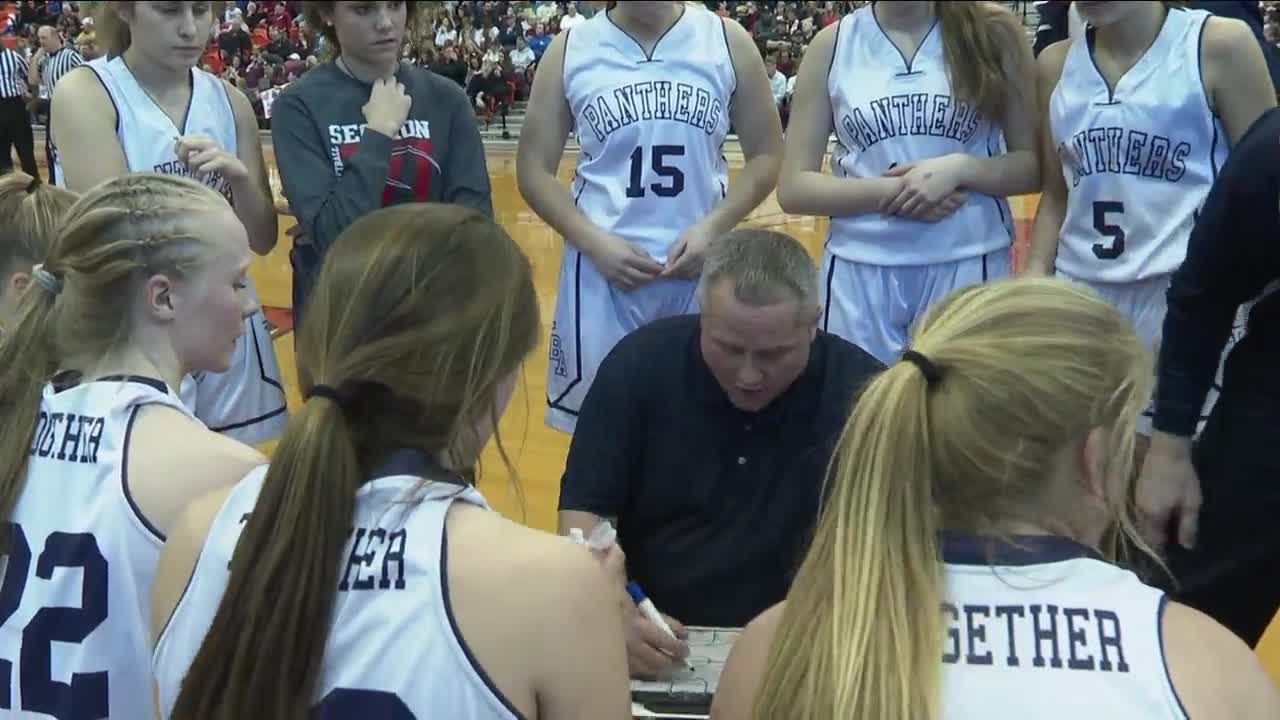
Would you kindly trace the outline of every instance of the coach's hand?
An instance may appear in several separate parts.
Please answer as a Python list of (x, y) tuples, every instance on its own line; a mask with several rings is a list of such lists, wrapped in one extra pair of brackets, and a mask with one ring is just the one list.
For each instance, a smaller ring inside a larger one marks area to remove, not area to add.
[(610, 284), (624, 290), (633, 290), (654, 280), (663, 272), (663, 266), (642, 250), (622, 239), (602, 232), (599, 236), (579, 246)]
[(412, 104), (412, 98), (406, 92), (405, 87), (394, 78), (394, 77), (377, 79), (373, 84), (369, 100), (361, 109), (368, 127), (388, 137), (394, 137), (407, 120)]
[(686, 279), (695, 279), (700, 275), (706, 250), (715, 237), (714, 230), (700, 223), (688, 228), (669, 249), (666, 266), (662, 273), (663, 277)]
[(177, 138), (175, 142), (175, 154), (185, 164), (192, 175), (203, 180), (216, 173), (220, 173), (227, 182), (233, 183), (245, 180), (249, 175), (247, 168), (236, 155), (225, 150), (212, 138), (206, 135), (196, 134)]
[(962, 164), (966, 158), (953, 154), (893, 167), (886, 173), (885, 177), (899, 177), (903, 179), (902, 187), (897, 194), (887, 198), (880, 208), (882, 214), (902, 216), (911, 219), (924, 221), (927, 216), (959, 189)]
[(1155, 432), (1138, 481), (1136, 499), (1147, 539), (1157, 548), (1163, 548), (1170, 539), (1170, 530), (1175, 529), (1177, 543), (1188, 550), (1195, 545), (1198, 528), (1198, 518), (1202, 500), (1200, 483), (1191, 460), (1190, 439)]
[(632, 677), (639, 679), (657, 679), (670, 676), (674, 672), (687, 667), (688, 645), (684, 641), (688, 634), (684, 626), (668, 616), (662, 615), (679, 639), (673, 639), (660, 628), (643, 616), (633, 603), (628, 602), (626, 637), (629, 670)]

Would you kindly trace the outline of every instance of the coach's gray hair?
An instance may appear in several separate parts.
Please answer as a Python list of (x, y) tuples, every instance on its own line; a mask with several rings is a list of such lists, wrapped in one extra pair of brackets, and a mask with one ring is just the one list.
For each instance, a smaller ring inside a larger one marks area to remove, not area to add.
[(734, 296), (741, 302), (751, 305), (762, 305), (797, 300), (803, 317), (819, 307), (818, 270), (812, 258), (800, 242), (784, 233), (760, 228), (739, 228), (714, 241), (706, 254), (698, 291), (699, 303), (706, 308), (709, 289), (726, 280), (732, 282)]

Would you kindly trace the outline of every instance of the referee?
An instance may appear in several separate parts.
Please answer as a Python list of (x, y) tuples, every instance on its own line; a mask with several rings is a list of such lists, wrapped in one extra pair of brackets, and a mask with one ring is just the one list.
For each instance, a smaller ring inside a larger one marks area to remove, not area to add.
[[(57, 29), (49, 24), (39, 28), (37, 33), (40, 49), (32, 59), (28, 72), (28, 82), (32, 90), (38, 89), (39, 100), (37, 114), (47, 120), (50, 116), (50, 99), (57, 82), (68, 72), (84, 63), (83, 57), (73, 48), (66, 46)], [(56, 164), (55, 160), (51, 132), (46, 131), (46, 141), (45, 148), (51, 181)]]
[(28, 64), (20, 53), (0, 45), (0, 116), (0, 174), (9, 172), (13, 170), (12, 151), (15, 146), (24, 172), (33, 177), (39, 177), (34, 152), (34, 141), (30, 118), (26, 108)]
[[(1168, 541), (1168, 561), (1176, 581), (1174, 598), (1210, 615), (1254, 646), (1280, 607), (1280, 292), (1271, 292), (1280, 282), (1280, 109), (1271, 109), (1258, 119), (1232, 151), (1207, 198), (1190, 238), (1186, 259), (1172, 278), (1160, 352), (1153, 436), (1138, 487), (1137, 498), (1155, 542)], [(1198, 440), (1191, 439), (1239, 307), (1252, 303), (1245, 335), (1232, 349), (1226, 362), (1220, 395)]]

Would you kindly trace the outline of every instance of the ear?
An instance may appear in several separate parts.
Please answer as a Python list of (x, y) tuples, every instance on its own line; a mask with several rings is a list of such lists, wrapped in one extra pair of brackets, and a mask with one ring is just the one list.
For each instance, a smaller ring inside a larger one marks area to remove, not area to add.
[(156, 274), (151, 276), (146, 280), (144, 293), (145, 312), (152, 318), (159, 322), (172, 322), (175, 316), (174, 282), (165, 274)]
[(1107, 486), (1106, 469), (1108, 465), (1109, 441), (1107, 432), (1101, 428), (1092, 428), (1079, 444), (1076, 451), (1079, 481), (1086, 497), (1093, 501), (1105, 505), (1107, 501)]

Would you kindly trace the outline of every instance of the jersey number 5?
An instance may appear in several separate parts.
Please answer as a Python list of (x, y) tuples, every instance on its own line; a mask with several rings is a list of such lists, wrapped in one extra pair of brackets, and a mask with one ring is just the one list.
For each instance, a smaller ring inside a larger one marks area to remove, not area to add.
[[(654, 145), (651, 150), (651, 163), (653, 172), (658, 176), (670, 182), (666, 184), (658, 182), (649, 185), (648, 189), (658, 196), (667, 198), (679, 196), (685, 187), (685, 177), (683, 171), (668, 162), (669, 157), (681, 157), (685, 155), (685, 147), (681, 145)], [(645, 196), (647, 190), (643, 184), (643, 162), (644, 148), (638, 145), (631, 154), (629, 183), (626, 192), (627, 198), (640, 198)]]
[[(66, 720), (85, 718), (106, 718), (109, 714), (108, 675), (107, 671), (71, 674), (69, 683), (55, 680), (51, 676), (53, 643), (81, 643), (108, 617), (108, 564), (92, 535), (55, 532), (48, 536), (43, 550), (36, 561), (35, 576), (43, 580), (52, 580), (56, 568), (79, 569), (82, 573), (79, 607), (41, 607), (21, 632), (22, 639), (19, 654), (19, 681), (22, 694), (22, 710)], [(23, 528), (14, 522), (6, 526), (11, 532), (8, 556), (0, 591), (0, 627), (8, 622), (19, 609), (29, 576), (32, 554)], [(0, 709), (12, 710), (12, 660), (0, 660)]]
[(1117, 225), (1108, 223), (1107, 215), (1111, 213), (1124, 214), (1124, 203), (1116, 201), (1094, 201), (1093, 206), (1093, 224), (1096, 231), (1100, 234), (1111, 239), (1111, 243), (1097, 242), (1092, 247), (1092, 251), (1097, 258), (1105, 260), (1112, 260), (1118, 258), (1125, 250), (1125, 231)]

